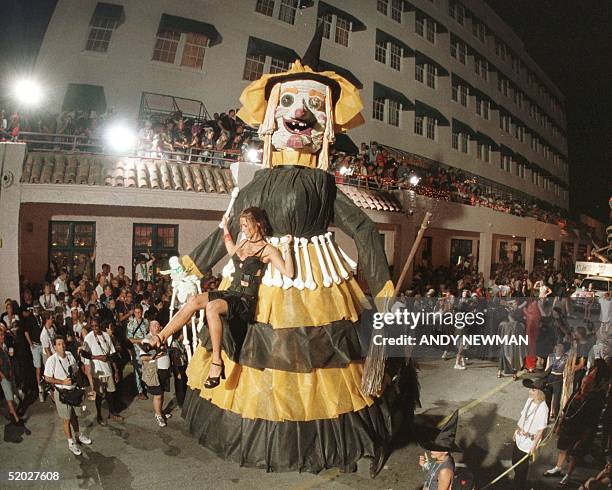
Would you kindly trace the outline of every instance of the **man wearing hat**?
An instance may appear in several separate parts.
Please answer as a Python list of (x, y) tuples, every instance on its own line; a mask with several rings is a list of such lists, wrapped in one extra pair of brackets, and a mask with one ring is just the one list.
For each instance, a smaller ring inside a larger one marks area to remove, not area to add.
[(458, 411), (455, 411), (449, 420), (437, 434), (433, 441), (421, 442), (420, 445), (429, 452), (419, 457), (419, 464), (426, 473), (423, 490), (449, 490), (452, 488), (455, 471), (455, 462), (450, 452), (460, 452), (460, 450), (455, 444), (455, 439), (458, 422)]
[(518, 490), (529, 488), (527, 485), (527, 478), (529, 467), (529, 459), (534, 454), (542, 439), (544, 431), (548, 424), (548, 416), (549, 410), (545, 400), (545, 394), (546, 384), (543, 379), (524, 379), (523, 386), (529, 389), (529, 396), (521, 412), (513, 438), (514, 444), (512, 458), (512, 465), (517, 465), (514, 469), (515, 474), (514, 481), (514, 488)]

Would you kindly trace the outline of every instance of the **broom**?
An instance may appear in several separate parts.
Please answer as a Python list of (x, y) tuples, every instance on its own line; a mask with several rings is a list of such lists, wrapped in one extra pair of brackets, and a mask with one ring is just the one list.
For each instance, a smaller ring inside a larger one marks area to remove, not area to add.
[[(370, 396), (376, 396), (380, 393), (382, 386), (386, 363), (386, 350), (385, 345), (375, 345), (371, 338), (369, 348), (364, 367), (362, 378), (361, 388), (364, 393)], [(385, 299), (385, 305), (391, 305), (397, 296), (400, 290), (415, 256), (426, 229), (430, 222), (433, 213), (426, 212), (417, 235), (403, 268), (392, 295), (387, 299)]]

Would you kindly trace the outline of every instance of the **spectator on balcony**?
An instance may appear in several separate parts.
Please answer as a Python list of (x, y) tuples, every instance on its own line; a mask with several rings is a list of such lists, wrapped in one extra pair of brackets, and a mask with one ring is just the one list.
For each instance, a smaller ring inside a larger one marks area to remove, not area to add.
[(154, 150), (153, 145), (154, 132), (152, 122), (149, 120), (145, 120), (143, 128), (140, 129), (138, 135), (138, 156), (145, 157), (151, 157)]

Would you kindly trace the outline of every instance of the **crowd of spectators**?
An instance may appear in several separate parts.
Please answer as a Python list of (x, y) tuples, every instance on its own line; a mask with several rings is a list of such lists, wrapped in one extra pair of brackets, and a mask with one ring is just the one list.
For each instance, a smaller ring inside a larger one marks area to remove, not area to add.
[(253, 130), (247, 127), (236, 115), (236, 110), (231, 109), (226, 113), (214, 113), (212, 119), (201, 121), (185, 118), (179, 112), (164, 118), (150, 118), (144, 121), (138, 135), (138, 156), (165, 158), (178, 158), (183, 160), (218, 163), (226, 159), (235, 160), (242, 150), (244, 146), (250, 143), (254, 134)]
[[(455, 359), (453, 368), (461, 371), (470, 368), (469, 359), (480, 359), (497, 362), (497, 377), (525, 378), (526, 387), (535, 385), (543, 394), (541, 402), (546, 404), (546, 419), (543, 425), (557, 427), (559, 455), (555, 466), (543, 475), (560, 478), (560, 486), (567, 486), (571, 481), (573, 470), (588, 453), (597, 461), (611, 450), (609, 424), (612, 407), (610, 376), (612, 372), (612, 296), (607, 292), (597, 299), (593, 294), (592, 301), (598, 308), (598, 316), (591, 316), (585, 304), (572, 301), (571, 294), (579, 281), (567, 269), (556, 269), (553, 263), (540, 264), (530, 273), (524, 270), (522, 264), (503, 263), (493, 264), (490, 281), (485, 281), (469, 257), (452, 267), (416, 267), (411, 288), (400, 295), (393, 308), (442, 312), (482, 312), (486, 319), (483, 325), (466, 327), (454, 325), (433, 327), (434, 335), (452, 334), (462, 339), (464, 335), (476, 334), (507, 336), (527, 336), (528, 345), (470, 346), (462, 340), (442, 353), (442, 360)], [(517, 463), (513, 488), (532, 488), (526, 484), (528, 465), (524, 457), (527, 450), (523, 447), (522, 452), (513, 455), (513, 463)], [(534, 451), (541, 439), (530, 433), (523, 414), (518, 427), (537, 443), (529, 445)], [(594, 479), (605, 476), (606, 467)], [(599, 488), (591, 481), (589, 488)]]
[[(358, 153), (352, 154), (336, 151), (331, 152), (330, 170), (337, 175), (337, 181), (374, 188), (393, 189), (409, 189), (421, 195), (435, 199), (491, 208), (498, 211), (522, 217), (531, 217), (547, 223), (557, 224), (563, 228), (567, 226), (567, 216), (563, 210), (553, 208), (546, 203), (534, 201), (529, 202), (498, 193), (477, 181), (477, 177), (469, 175), (458, 169), (448, 168), (432, 163), (418, 162), (417, 166), (408, 156), (394, 152), (374, 143), (370, 146), (362, 142)], [(410, 180), (414, 177), (418, 178), (417, 183)]]
[[(169, 114), (152, 114), (142, 121), (138, 130), (136, 151), (138, 156), (156, 158), (171, 158), (183, 160), (221, 163), (230, 160), (236, 160), (244, 146), (251, 142), (254, 132), (237, 117), (235, 109), (231, 109), (226, 113), (214, 113), (210, 120), (186, 117), (179, 111)], [(105, 114), (99, 114), (95, 111), (63, 111), (60, 115), (48, 112), (32, 113), (13, 112), (9, 117), (4, 110), (0, 111), (0, 141), (27, 141), (37, 149), (94, 152), (104, 151), (108, 142), (104, 139), (106, 131), (118, 118), (112, 107)]]
[[(60, 350), (70, 353), (76, 362), (84, 385), (88, 386), (89, 394), (95, 402), (96, 418), (99, 424), (106, 425), (106, 419), (102, 413), (103, 401), (108, 405), (109, 417), (118, 421), (122, 420), (120, 413), (126, 406), (125, 396), (132, 394), (139, 399), (147, 399), (147, 392), (152, 394), (156, 421), (163, 428), (169, 415), (162, 412), (164, 390), (169, 392), (169, 379), (173, 374), (178, 404), (182, 404), (185, 392), (186, 352), (179, 336), (158, 363), (166, 363), (167, 376), (162, 378), (161, 388), (146, 385), (142, 378), (142, 363), (152, 361), (140, 347), (146, 336), (169, 321), (172, 291), (168, 276), (155, 274), (155, 257), (150, 255), (139, 261), (135, 269), (134, 280), (127, 276), (123, 265), (112, 274), (110, 264), (103, 264), (94, 281), (86, 274), (72, 278), (64, 268), (48, 275), (49, 282), (37, 286), (25, 281), (21, 286), (22, 294), (20, 300), (6, 299), (4, 311), (0, 317), (0, 367), (3, 392), (13, 422), (20, 423), (28, 406), (38, 398), (44, 403), (51, 386), (43, 381), (48, 377), (45, 371), (50, 358)], [(210, 274), (201, 281), (204, 291), (218, 288), (220, 277)], [(134, 377), (124, 378), (124, 371), (129, 364), (133, 366)], [(74, 452), (79, 449), (69, 442), (69, 449)], [(54, 396), (56, 407), (64, 406)], [(55, 345), (58, 338), (62, 345)]]

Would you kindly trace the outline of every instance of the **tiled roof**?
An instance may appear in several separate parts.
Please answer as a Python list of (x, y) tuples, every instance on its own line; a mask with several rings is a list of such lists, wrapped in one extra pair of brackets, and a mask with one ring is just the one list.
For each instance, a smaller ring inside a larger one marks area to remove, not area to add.
[(401, 205), (397, 201), (392, 194), (351, 186), (340, 184), (336, 186), (341, 190), (360, 208), (383, 211), (398, 212), (402, 211)]
[(24, 164), (21, 182), (26, 183), (57, 184), (89, 185), (174, 190), (213, 193), (230, 193), (235, 184), (230, 169), (201, 164), (190, 164), (165, 160), (84, 154), (48, 153), (34, 152), (28, 154)]

